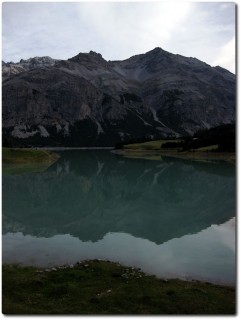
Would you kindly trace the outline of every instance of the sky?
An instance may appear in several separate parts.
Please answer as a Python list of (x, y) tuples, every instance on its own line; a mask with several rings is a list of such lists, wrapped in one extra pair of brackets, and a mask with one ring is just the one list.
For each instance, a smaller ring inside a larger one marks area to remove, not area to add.
[(129, 2), (86, 2), (4, 2), (2, 8), (2, 60), (16, 62), (36, 56), (49, 56), (56, 59), (68, 59), (82, 52), (88, 52), (92, 50), (101, 54), (107, 60), (121, 60), (126, 59), (134, 55), (144, 53), (158, 47), (175, 54), (179, 54), (189, 57), (195, 57), (213, 66), (218, 65), (235, 73), (235, 3), (225, 2), (181, 2), (165, 1)]

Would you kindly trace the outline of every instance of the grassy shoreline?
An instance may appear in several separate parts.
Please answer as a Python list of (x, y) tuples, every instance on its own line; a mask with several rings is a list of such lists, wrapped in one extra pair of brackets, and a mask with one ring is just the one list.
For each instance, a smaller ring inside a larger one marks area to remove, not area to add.
[(132, 158), (137, 158), (153, 160), (161, 160), (161, 157), (164, 156), (180, 158), (194, 160), (221, 160), (230, 162), (234, 164), (235, 164), (236, 160), (236, 157), (235, 153), (222, 152), (194, 151), (186, 151), (180, 152), (176, 150), (171, 151), (169, 150), (154, 150), (134, 149), (136, 150), (128, 149), (119, 149), (121, 150), (117, 150), (111, 151), (117, 154), (125, 157)]
[(28, 148), (7, 148), (3, 147), (2, 150), (2, 167), (4, 175), (14, 174), (18, 174), (28, 172), (41, 172), (45, 170), (56, 161), (59, 159), (58, 154), (45, 150), (39, 150)]
[[(182, 142), (182, 139), (176, 139), (174, 140), (161, 140), (149, 141), (141, 143), (135, 143), (131, 144), (123, 145), (121, 149), (117, 149), (111, 152), (130, 158), (138, 158), (154, 160), (161, 160), (161, 156), (166, 156), (186, 159), (195, 160), (222, 160), (231, 162), (235, 164), (236, 158), (235, 152), (222, 152), (218, 151), (218, 145), (210, 145), (205, 147), (201, 147), (197, 149), (192, 149), (183, 151), (181, 147), (173, 147), (177, 144)], [(164, 148), (167, 143), (172, 144), (172, 148)]]
[(3, 164), (19, 164), (46, 163), (50, 163), (54, 162), (58, 159), (58, 155), (54, 153), (44, 150), (39, 150), (28, 148), (7, 148), (3, 147), (2, 150), (2, 160)]
[(106, 261), (91, 260), (64, 267), (46, 269), (31, 267), (22, 267), (14, 265), (3, 265), (2, 273), (3, 279), (2, 301), (3, 305), (2, 312), (7, 315), (14, 314), (25, 315), (50, 314), (122, 315), (175, 314), (201, 314), (209, 315), (235, 314), (236, 308), (235, 288), (196, 281), (184, 281), (176, 279), (170, 280), (159, 279), (154, 276), (146, 275), (138, 269), (123, 266), (117, 263)]

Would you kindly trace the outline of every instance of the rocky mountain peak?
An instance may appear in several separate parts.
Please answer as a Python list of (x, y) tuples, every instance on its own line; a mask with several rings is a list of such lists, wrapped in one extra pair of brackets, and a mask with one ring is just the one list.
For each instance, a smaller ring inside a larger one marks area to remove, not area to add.
[(67, 60), (72, 61), (79, 61), (83, 59), (84, 58), (88, 58), (93, 60), (93, 58), (97, 59), (98, 60), (105, 60), (102, 56), (101, 54), (91, 50), (89, 53), (83, 53), (81, 52), (75, 56)]
[(162, 48), (158, 47), (155, 48), (147, 52), (147, 54), (157, 54), (165, 52)]
[(39, 57), (37, 56), (35, 57), (24, 60), (25, 59), (21, 59), (19, 63), (30, 63), (37, 62), (35, 63), (40, 62), (50, 62), (50, 63), (56, 60), (57, 59), (52, 59), (51, 57), (47, 56)]
[(77, 55), (69, 59), (68, 60), (68, 61), (77, 62), (87, 66), (95, 66), (97, 65), (108, 66), (108, 62), (104, 59), (100, 53), (97, 53), (93, 51), (88, 52), (90, 53), (80, 53)]
[(4, 135), (14, 142), (20, 145), (56, 145), (77, 146), (112, 146), (120, 142), (142, 138), (154, 139), (192, 134), (198, 130), (231, 122), (235, 120), (236, 93), (235, 87), (236, 83), (235, 75), (220, 67), (213, 68), (200, 60), (170, 53), (158, 47), (146, 53), (134, 56), (122, 61), (106, 61), (100, 54), (93, 51), (86, 53), (81, 53), (67, 60), (57, 61), (53, 67), (46, 67), (51, 58), (47, 57), (41, 58), (37, 57), (14, 64), (2, 65), (3, 77), (8, 80), (3, 82), (3, 99), (2, 107)]
[(52, 58), (48, 56), (43, 56), (45, 57), (35, 57), (27, 59), (26, 60), (22, 59), (18, 62), (17, 63), (11, 62), (7, 62), (6, 64), (3, 60), (2, 62), (2, 72), (3, 80), (16, 75), (23, 72), (38, 68), (44, 69), (50, 67), (54, 66), (57, 60)]
[(95, 57), (98, 58), (103, 59), (102, 55), (101, 54), (91, 50), (89, 53), (90, 55)]
[(135, 55), (123, 61), (120, 61), (120, 63), (128, 64), (130, 66), (136, 65), (136, 66), (145, 64), (145, 63), (149, 64), (163, 63), (166, 59), (170, 60), (174, 55), (166, 51), (159, 47), (157, 47), (152, 50), (149, 51), (144, 54)]

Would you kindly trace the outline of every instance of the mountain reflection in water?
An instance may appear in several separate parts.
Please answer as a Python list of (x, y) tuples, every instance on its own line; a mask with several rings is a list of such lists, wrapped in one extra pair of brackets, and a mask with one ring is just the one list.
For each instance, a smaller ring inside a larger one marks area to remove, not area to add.
[(20, 231), (24, 234), (40, 237), (49, 237), (59, 234), (70, 234), (82, 240), (95, 242), (101, 239), (109, 232), (122, 232), (160, 244), (172, 239), (195, 233), (207, 228), (213, 224), (220, 224), (225, 222), (235, 215), (235, 165), (223, 162), (216, 163), (178, 160), (174, 158), (165, 158), (161, 161), (151, 161), (139, 159), (126, 159), (106, 151), (76, 151), (61, 151), (61, 158), (45, 172), (3, 176), (3, 234)]

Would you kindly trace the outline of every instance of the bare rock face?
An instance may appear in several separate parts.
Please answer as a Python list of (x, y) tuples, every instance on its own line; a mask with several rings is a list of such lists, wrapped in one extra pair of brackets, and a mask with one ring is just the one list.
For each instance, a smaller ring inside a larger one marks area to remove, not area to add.
[(50, 58), (51, 57), (36, 57), (25, 60), (21, 59), (19, 63), (15, 63), (11, 62), (8, 63), (2, 62), (2, 76), (3, 80), (9, 78), (25, 71), (27, 71), (38, 68), (45, 68), (53, 66), (58, 60)]
[(145, 54), (137, 55), (123, 61), (107, 61), (98, 53), (93, 52), (80, 54), (68, 60), (56, 60), (46, 57), (21, 60), (19, 64), (3, 63), (3, 89), (2, 93), (3, 101), (2, 105), (3, 115), (3, 135), (15, 145), (83, 146), (111, 146), (124, 141), (145, 138), (151, 139), (191, 134), (202, 128), (208, 128), (225, 123), (229, 123), (235, 120), (235, 75), (220, 67), (212, 67), (194, 58), (189, 58), (169, 53), (158, 47)]

